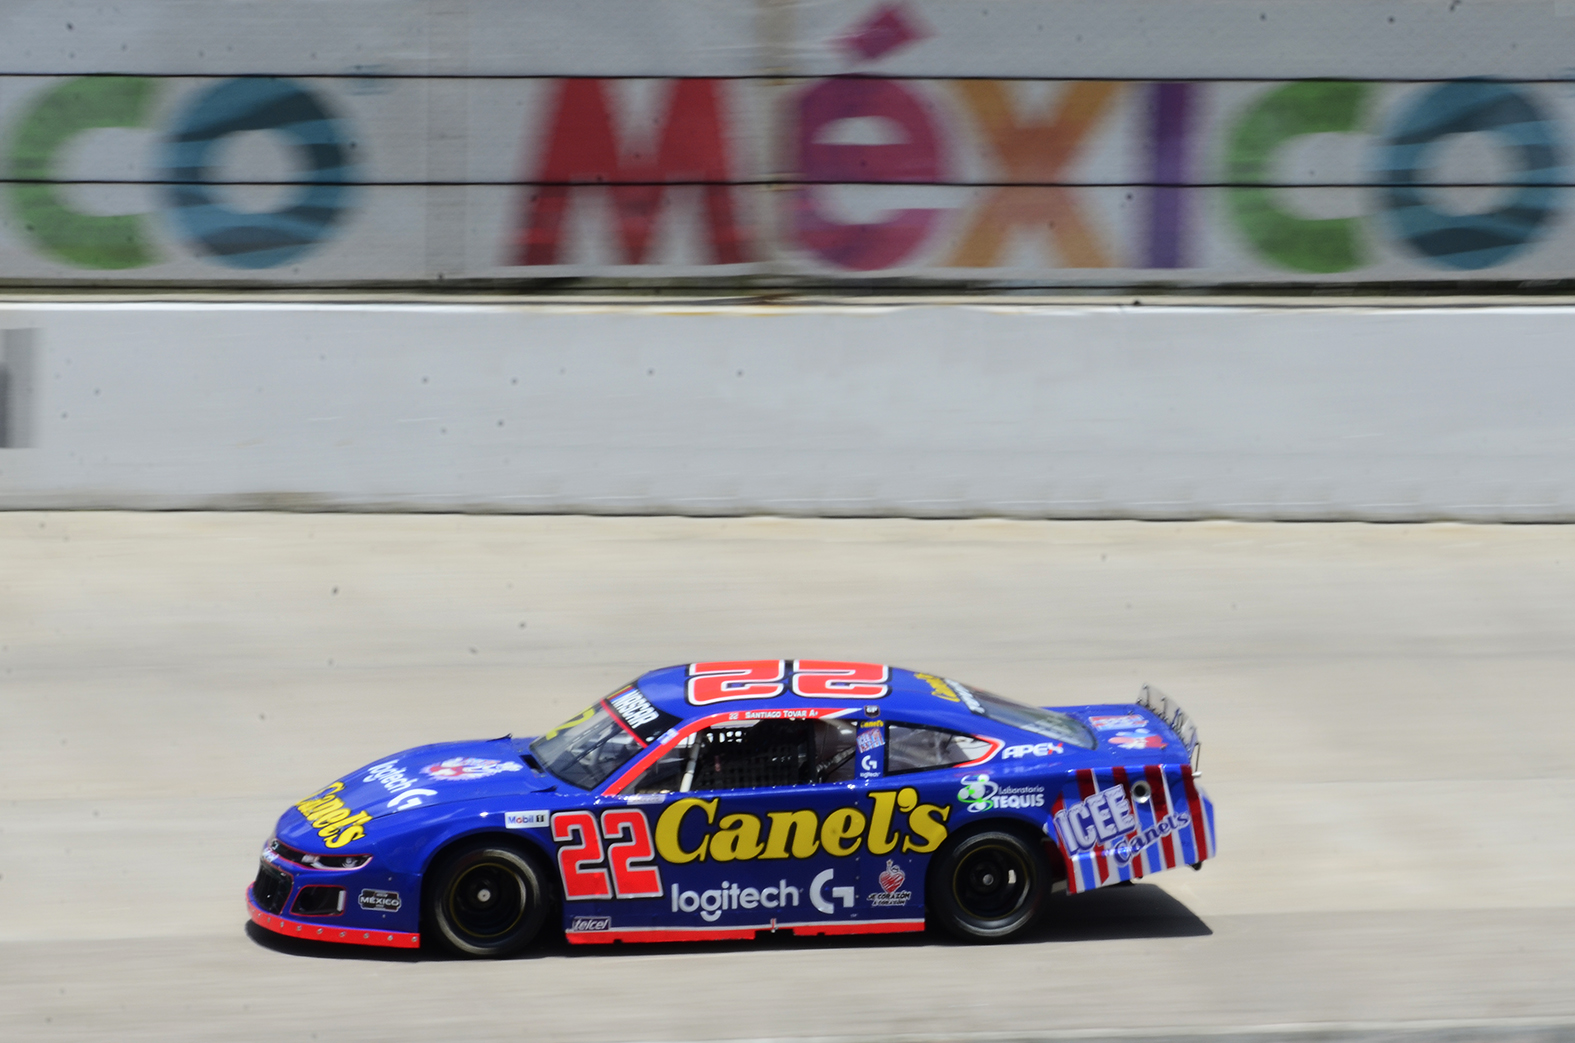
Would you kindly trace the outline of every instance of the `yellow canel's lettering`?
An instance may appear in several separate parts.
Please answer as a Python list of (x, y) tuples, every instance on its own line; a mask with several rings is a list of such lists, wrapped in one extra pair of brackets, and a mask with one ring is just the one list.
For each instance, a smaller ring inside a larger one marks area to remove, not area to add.
[(324, 804), (330, 800), (337, 800), (331, 796), (343, 788), (343, 782), (336, 782), (331, 784), (300, 802), (295, 807), (309, 817), (314, 809)]
[(704, 860), (709, 839), (709, 833), (694, 850), (685, 850), (680, 843), (680, 831), (685, 815), (696, 808), (703, 810), (708, 824), (715, 822), (719, 799), (683, 798), (666, 807), (659, 819), (655, 831), (655, 842), (658, 855), (664, 860), (676, 864), (688, 863), (697, 859)]
[[(370, 821), (371, 815), (363, 810), (352, 817), (348, 816), (318, 829), (319, 836), (330, 838), (352, 828), (359, 829), (365, 823)], [(330, 840), (328, 842), (330, 846), (341, 846)]]
[(884, 855), (895, 849), (901, 838), (900, 834), (893, 833), (890, 829), (896, 806), (898, 795), (897, 791), (875, 791), (867, 794), (874, 803), (874, 808), (870, 818), (869, 834), (867, 840), (869, 852), (874, 855)]
[(847, 856), (857, 851), (860, 846), (867, 819), (862, 812), (854, 808), (839, 808), (829, 813), (822, 824), (820, 838), (823, 849), (829, 854), (839, 857)]
[(931, 804), (920, 804), (909, 814), (908, 827), (911, 833), (923, 838), (923, 842), (916, 842), (913, 836), (905, 837), (902, 846), (903, 853), (930, 853), (937, 849), (949, 833), (944, 825), (951, 811), (950, 805), (943, 807)]
[(772, 824), (761, 859), (783, 859), (789, 857), (789, 842), (791, 837), (791, 858), (805, 859), (814, 855), (819, 848), (817, 836), (819, 827), (818, 815), (812, 810), (767, 813)]
[(753, 860), (763, 848), (759, 842), (761, 823), (757, 816), (746, 814), (733, 814), (721, 818), (718, 832), (712, 835), (709, 845), (709, 858), (715, 861)]
[(335, 835), (326, 839), (325, 844), (332, 848), (341, 847), (364, 836), (364, 831), (360, 825), (350, 825)]
[(926, 682), (931, 688), (934, 695), (952, 702), (958, 702), (959, 698), (951, 688), (939, 677), (923, 673), (915, 673), (916, 677)]
[(351, 811), (341, 802), (336, 799), (332, 805), (319, 810), (319, 812), (311, 818), (311, 822), (314, 827), (320, 829), (345, 820), (351, 817)]

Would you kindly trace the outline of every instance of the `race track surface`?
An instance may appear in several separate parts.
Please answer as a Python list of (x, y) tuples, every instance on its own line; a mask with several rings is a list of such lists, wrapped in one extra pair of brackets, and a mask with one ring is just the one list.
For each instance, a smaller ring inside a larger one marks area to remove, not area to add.
[[(1137, 1039), (1575, 1041), (1575, 838), (1575, 528), (1533, 527), (634, 519), (422, 516), (0, 514), (0, 1040), (221, 1041), (891, 1039), (936, 1040)], [(649, 667), (692, 660), (784, 656), (880, 660), (940, 672), (1034, 703), (1122, 700), (1149, 681), (1180, 700), (1201, 726), (1205, 786), (1218, 804), (1219, 859), (1133, 887), (1057, 901), (1052, 919), (1021, 943), (979, 948), (926, 937), (571, 951), (560, 942), (526, 958), (488, 964), (278, 940), (247, 925), (241, 898), (262, 841), (285, 806), (354, 766), (418, 742), (539, 731)]]

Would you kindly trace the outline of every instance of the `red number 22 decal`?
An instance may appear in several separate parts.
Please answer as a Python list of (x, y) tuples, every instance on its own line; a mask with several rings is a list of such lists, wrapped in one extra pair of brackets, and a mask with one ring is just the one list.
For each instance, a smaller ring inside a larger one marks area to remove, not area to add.
[[(662, 886), (658, 867), (648, 864), (655, 855), (648, 820), (640, 809), (619, 808), (602, 812), (600, 831), (591, 811), (575, 811), (556, 814), (552, 817), (552, 836), (560, 845), (557, 858), (567, 900), (612, 899), (614, 887), (618, 899), (662, 896)], [(602, 837), (614, 842), (605, 847), (606, 860), (611, 866), (611, 879), (603, 864)]]
[(784, 692), (785, 662), (780, 660), (770, 661), (740, 661), (693, 663), (688, 668), (687, 697), (690, 704), (699, 706), (723, 701), (777, 697)]

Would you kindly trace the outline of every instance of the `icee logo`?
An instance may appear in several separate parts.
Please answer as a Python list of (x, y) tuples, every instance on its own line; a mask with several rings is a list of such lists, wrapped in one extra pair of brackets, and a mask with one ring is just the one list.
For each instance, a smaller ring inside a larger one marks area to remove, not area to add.
[(1069, 856), (1091, 851), (1103, 844), (1109, 845), (1110, 854), (1119, 865), (1129, 863), (1146, 847), (1162, 838), (1191, 825), (1190, 815), (1172, 811), (1153, 825), (1141, 830), (1123, 788), (1117, 785), (1098, 792), (1054, 815), (1057, 834)]
[(1092, 850), (1100, 844), (1110, 842), (1137, 829), (1137, 821), (1123, 787), (1116, 785), (1100, 791), (1056, 813), (1054, 817), (1057, 833), (1069, 854)]

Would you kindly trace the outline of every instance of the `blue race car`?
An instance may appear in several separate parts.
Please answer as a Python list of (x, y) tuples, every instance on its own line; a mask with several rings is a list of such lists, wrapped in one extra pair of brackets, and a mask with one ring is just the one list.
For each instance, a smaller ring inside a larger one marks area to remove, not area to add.
[(1024, 705), (939, 676), (865, 663), (813, 660), (696, 663), (651, 671), (540, 737), (441, 744), (411, 749), (354, 771), (287, 809), (266, 845), (246, 902), (254, 922), (283, 936), (414, 949), (424, 938), (455, 954), (492, 958), (520, 951), (556, 916), (571, 943), (754, 938), (760, 931), (818, 935), (919, 931), (932, 922), (967, 940), (1004, 940), (1028, 927), (1051, 892), (1077, 893), (1204, 861), (1214, 854), (1213, 806), (1196, 783), (1197, 731), (1177, 706), (1147, 687), (1136, 703), (1047, 709)]

